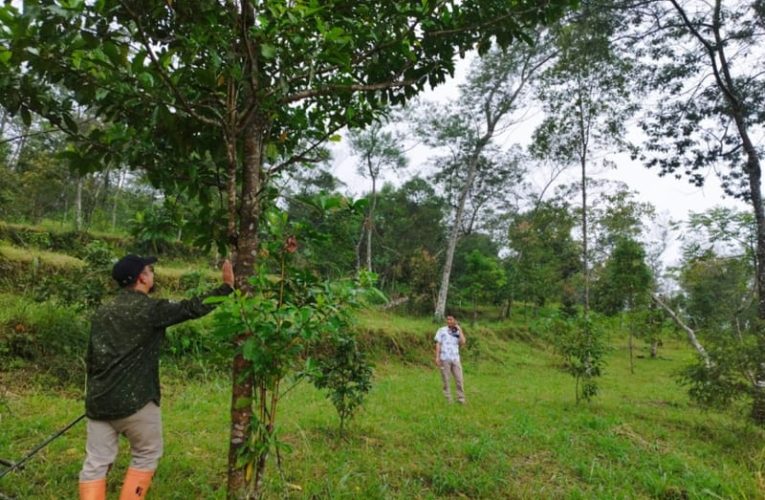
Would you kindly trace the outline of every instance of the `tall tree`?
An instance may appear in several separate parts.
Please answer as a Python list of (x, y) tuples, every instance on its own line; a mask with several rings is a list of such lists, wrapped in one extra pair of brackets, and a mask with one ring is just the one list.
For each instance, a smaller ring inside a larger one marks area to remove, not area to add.
[(437, 287), (437, 279), (432, 273), (438, 254), (443, 250), (445, 238), (443, 222), (448, 209), (443, 199), (437, 195), (432, 185), (421, 177), (413, 177), (397, 189), (387, 184), (381, 189), (377, 221), (378, 236), (375, 242), (375, 267), (380, 276), (380, 285), (393, 293), (412, 293), (412, 298), (418, 310), (432, 309), (436, 302), (430, 296), (431, 288)]
[(516, 297), (542, 305), (551, 300), (562, 300), (561, 292), (569, 288), (569, 281), (579, 268), (577, 245), (570, 234), (576, 222), (568, 204), (562, 204), (555, 200), (540, 203), (536, 208), (513, 216), (508, 239), (515, 272), (511, 274)]
[(350, 143), (352, 152), (361, 158), (361, 162), (358, 166), (357, 171), (363, 177), (370, 179), (371, 183), (370, 201), (357, 245), (357, 273), (361, 267), (361, 248), (366, 234), (366, 270), (372, 272), (372, 237), (374, 230), (374, 218), (377, 201), (377, 181), (384, 170), (399, 170), (407, 166), (407, 158), (399, 146), (399, 140), (389, 131), (383, 130), (383, 123), (376, 122), (363, 130), (351, 132)]
[[(460, 97), (445, 107), (425, 106), (417, 123), (417, 133), (424, 143), (433, 148), (444, 148), (449, 152), (434, 159), (438, 172), (434, 178), (442, 184), (447, 199), (453, 206), (448, 239), (438, 298), (434, 314), (436, 318), (442, 318), (445, 312), (454, 255), (471, 193), (475, 192), (476, 186), (499, 174), (509, 181), (518, 175), (517, 161), (503, 157), (492, 141), (513, 122), (513, 116), (523, 101), (531, 81), (551, 57), (546, 44), (539, 40), (535, 46), (516, 45), (504, 51), (494, 50), (475, 63), (467, 80), (460, 88)], [(512, 188), (508, 181), (503, 196)]]
[(641, 244), (632, 238), (622, 237), (615, 242), (613, 251), (606, 262), (603, 272), (598, 283), (598, 288), (607, 311), (613, 313), (619, 313), (632, 312), (633, 316), (628, 325), (628, 347), (630, 359), (630, 370), (634, 374), (634, 340), (635, 330), (634, 317), (637, 310), (650, 304), (650, 299), (653, 280), (650, 270), (645, 261), (645, 251)]
[[(558, 18), (570, 2), (521, 3), (498, 0), (450, 0), (442, 2), (234, 0), (229, 1), (157, 2), (142, 0), (111, 0), (84, 2), (26, 1), (22, 11), (6, 2), (0, 10), (0, 100), (5, 108), (29, 122), (32, 112), (41, 114), (81, 143), (67, 153), (75, 167), (116, 163), (146, 170), (153, 184), (169, 192), (184, 191), (199, 198), (202, 207), (194, 224), (204, 241), (227, 245), (233, 255), (238, 288), (248, 294), (259, 250), (259, 222), (265, 204), (274, 196), (269, 181), (290, 167), (319, 160), (318, 147), (344, 126), (357, 127), (371, 122), (386, 103), (403, 103), (429, 85), (441, 84), (454, 69), (454, 56), (477, 45), (485, 53), (493, 40), (505, 47), (536, 24)], [(248, 333), (235, 338), (238, 349), (234, 359), (228, 475), (229, 495), (237, 498), (254, 496), (252, 481), (239, 459), (249, 446), (254, 408), (241, 402), (254, 400), (252, 364), (241, 350), (251, 339)], [(92, 110), (105, 124), (88, 131), (81, 130), (73, 117), (75, 104)]]
[(576, 164), (580, 171), (582, 246), (583, 301), (585, 316), (589, 308), (590, 252), (588, 245), (588, 172), (596, 158), (596, 154), (608, 150), (625, 148), (625, 122), (635, 108), (630, 99), (630, 80), (631, 62), (615, 49), (612, 37), (621, 27), (622, 17), (610, 8), (610, 3), (597, 0), (587, 0), (582, 3), (582, 8), (571, 16), (556, 32), (556, 40), (559, 52), (555, 65), (544, 73), (538, 93), (546, 114), (544, 121), (536, 130), (532, 149), (540, 157), (551, 158), (563, 164)]
[[(641, 34), (650, 33), (642, 39), (649, 44), (644, 49), (655, 70), (651, 84), (659, 93), (656, 106), (647, 112), (642, 126), (648, 137), (643, 157), (648, 167), (659, 167), (661, 175), (670, 173), (679, 177), (686, 175), (695, 185), (703, 185), (707, 168), (717, 172), (727, 193), (747, 200), (751, 205), (756, 227), (756, 258), (755, 277), (759, 318), (765, 322), (765, 212), (762, 195), (761, 151), (755, 138), (762, 133), (765, 117), (762, 99), (765, 81), (761, 68), (763, 63), (762, 38), (763, 10), (760, 2), (733, 1), (725, 4), (720, 0), (705, 3), (679, 0), (648, 2), (639, 8), (636, 18), (644, 21)], [(759, 424), (765, 424), (765, 329), (757, 335), (761, 360), (757, 369), (752, 416)]]

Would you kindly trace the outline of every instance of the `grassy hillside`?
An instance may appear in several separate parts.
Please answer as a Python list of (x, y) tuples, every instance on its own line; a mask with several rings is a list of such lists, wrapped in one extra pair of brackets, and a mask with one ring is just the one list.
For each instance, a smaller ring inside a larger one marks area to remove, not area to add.
[[(302, 383), (282, 400), (279, 436), (289, 446), (281, 451), (281, 468), (274, 456), (268, 466), (266, 492), (272, 498), (765, 498), (765, 431), (747, 425), (743, 408), (733, 407), (724, 412), (704, 412), (692, 405), (676, 381), (677, 373), (694, 355), (679, 337), (666, 342), (658, 359), (638, 358), (635, 375), (630, 374), (625, 342), (615, 322), (607, 338), (611, 347), (599, 395), (592, 404), (574, 404), (574, 381), (561, 370), (561, 361), (533, 331), (547, 313), (518, 310), (509, 321), (464, 323), (470, 341), (463, 355), (468, 405), (448, 405), (441, 394), (439, 376), (432, 364), (433, 321), (368, 310), (358, 315), (359, 340), (376, 361), (375, 383), (362, 412), (352, 421), (346, 438), (339, 438), (337, 413), (323, 394)], [(5, 291), (0, 298), (0, 458), (15, 460), (82, 412), (82, 354), (87, 333), (87, 311), (61, 303), (54, 295), (42, 301), (39, 295), (20, 296), (14, 288), (16, 277), (30, 268), (45, 275), (82, 276), (84, 262), (70, 254), (0, 244), (0, 283)], [(224, 498), (230, 394), (225, 350), (213, 344), (208, 317), (171, 330), (163, 359), (165, 450), (150, 497), (162, 499)], [(84, 450), (85, 424), (81, 423), (34, 458), (23, 471), (0, 479), (0, 497), (43, 499), (74, 498)], [(214, 270), (178, 261), (157, 266), (158, 280), (170, 283), (164, 293), (183, 295), (191, 287), (217, 278)], [(109, 489), (115, 497), (129, 459), (125, 442), (119, 460), (110, 476)]]
[[(559, 370), (556, 356), (518, 341), (507, 341), (498, 361), (465, 362), (468, 406), (447, 405), (440, 392), (438, 373), (427, 362), (417, 365), (388, 361), (377, 364), (376, 383), (363, 412), (353, 421), (347, 440), (337, 438), (337, 416), (323, 395), (308, 385), (301, 385), (284, 399), (280, 436), (292, 449), (282, 453), (281, 475), (274, 459), (269, 465), (267, 492), (271, 498), (540, 498), (756, 498), (765, 496), (763, 469), (765, 432), (742, 423), (734, 408), (728, 413), (705, 413), (690, 405), (684, 391), (673, 382), (673, 374), (691, 354), (679, 341), (665, 347), (660, 360), (639, 359), (635, 375), (630, 375), (625, 351), (616, 348), (611, 354), (601, 396), (593, 404), (573, 404), (573, 381)], [(224, 498), (229, 381), (219, 375), (188, 383), (178, 371), (165, 370), (164, 407), (166, 450), (153, 489), (154, 498)], [(82, 411), (80, 393), (10, 386), (4, 389), (0, 441), (0, 456), (14, 459)], [(32, 461), (25, 471), (2, 479), (0, 492), (18, 498), (60, 498), (74, 494), (82, 455), (85, 427), (81, 424)], [(116, 491), (127, 463), (127, 447), (110, 477), (110, 489)]]

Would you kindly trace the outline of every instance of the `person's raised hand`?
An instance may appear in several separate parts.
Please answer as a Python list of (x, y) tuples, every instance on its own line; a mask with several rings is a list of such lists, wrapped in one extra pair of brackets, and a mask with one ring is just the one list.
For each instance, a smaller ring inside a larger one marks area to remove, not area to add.
[(234, 276), (233, 267), (230, 260), (226, 259), (223, 263), (221, 268), (222, 274), (222, 279), (225, 284), (227, 284), (233, 288), (234, 284), (235, 277)]

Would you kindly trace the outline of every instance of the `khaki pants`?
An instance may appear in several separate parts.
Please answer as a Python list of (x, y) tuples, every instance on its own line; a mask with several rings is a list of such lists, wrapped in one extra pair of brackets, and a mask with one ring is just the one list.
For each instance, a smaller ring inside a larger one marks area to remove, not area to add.
[(122, 419), (107, 421), (87, 419), (87, 430), (86, 457), (80, 475), (80, 481), (89, 481), (104, 478), (118, 454), (119, 434), (125, 435), (130, 443), (132, 458), (130, 467), (144, 471), (151, 470), (156, 470), (159, 459), (163, 452), (162, 428), (160, 408), (154, 402), (150, 402), (137, 412)]
[(463, 387), (463, 375), (460, 361), (450, 361), (440, 360), (440, 370), (443, 383), (443, 388), (444, 394), (448, 402), (452, 402), (450, 383), (450, 374), (454, 376), (456, 387), (457, 399), (459, 403), (464, 403), (465, 399)]

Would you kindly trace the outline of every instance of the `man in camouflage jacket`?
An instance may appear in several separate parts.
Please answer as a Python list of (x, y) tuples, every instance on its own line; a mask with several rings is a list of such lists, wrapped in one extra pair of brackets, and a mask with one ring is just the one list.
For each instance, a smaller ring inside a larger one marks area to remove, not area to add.
[(80, 498), (87, 500), (103, 500), (106, 494), (106, 475), (117, 454), (119, 434), (125, 435), (130, 443), (132, 459), (124, 481), (120, 499), (144, 498), (163, 450), (160, 402), (159, 364), (160, 345), (167, 327), (208, 314), (214, 306), (202, 304), (205, 297), (225, 295), (233, 292), (234, 278), (231, 262), (225, 261), (222, 267), (223, 285), (203, 296), (177, 302), (149, 297), (154, 285), (153, 265), (157, 258), (126, 255), (113, 266), (112, 275), (121, 288), (114, 299), (98, 308), (92, 319), (90, 339), (86, 358), (87, 368), (86, 400), (87, 430), (86, 457), (80, 475)]

